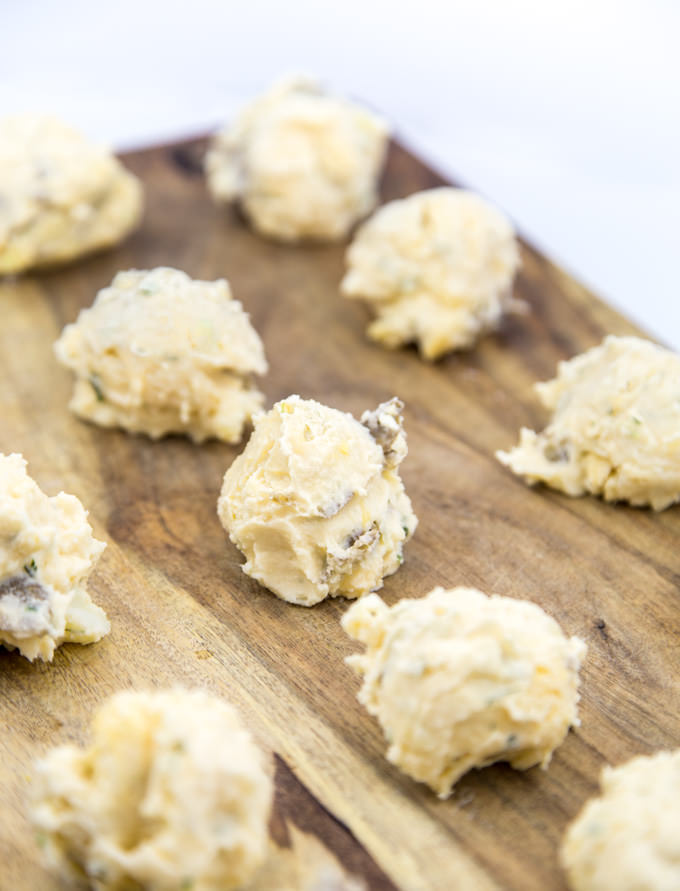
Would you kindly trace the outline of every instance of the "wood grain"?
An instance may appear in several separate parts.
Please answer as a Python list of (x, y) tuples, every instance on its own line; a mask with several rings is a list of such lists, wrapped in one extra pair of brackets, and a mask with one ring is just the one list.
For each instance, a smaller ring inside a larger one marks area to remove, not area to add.
[[(85, 741), (92, 710), (115, 690), (182, 684), (207, 686), (237, 706), (260, 744), (277, 757), (277, 799), (271, 834), (284, 848), (290, 824), (315, 835), (350, 875), (361, 876), (369, 889), (565, 891), (555, 855), (564, 827), (595, 788), (600, 766), (680, 743), (679, 550), (680, 514), (677, 508), (658, 514), (527, 487), (497, 463), (493, 452), (516, 442), (519, 425), (542, 426), (545, 419), (530, 390), (534, 380), (552, 377), (556, 362), (597, 343), (607, 333), (634, 333), (633, 326), (525, 243), (516, 292), (531, 305), (531, 315), (509, 319), (473, 351), (427, 366), (412, 349), (386, 352), (365, 340), (366, 311), (359, 303), (340, 299), (337, 288), (343, 269), (343, 246), (286, 247), (257, 238), (235, 213), (210, 204), (200, 171), (201, 141), (130, 154), (126, 162), (146, 182), (148, 205), (143, 227), (125, 246), (64, 269), (0, 285), (3, 323), (0, 333), (0, 451), (24, 453), (32, 476), (48, 492), (73, 491), (88, 508), (96, 534), (110, 542), (89, 586), (112, 620), (111, 636), (91, 647), (62, 646), (51, 665), (31, 664), (14, 653), (0, 653), (0, 795), (0, 888), (15, 891), (59, 888), (43, 870), (24, 814), (32, 761), (57, 742)], [(227, 276), (264, 340), (272, 371), (261, 381), (269, 403), (295, 392), (356, 414), (397, 393), (405, 402), (410, 451), (402, 475), (421, 522), (401, 569), (384, 584), (385, 600), (422, 595), (436, 585), (475, 585), (486, 591), (532, 599), (590, 645), (583, 673), (582, 726), (569, 734), (547, 771), (516, 772), (502, 765), (471, 773), (460, 781), (452, 798), (444, 803), (385, 762), (382, 732), (355, 700), (358, 682), (342, 660), (353, 648), (338, 626), (346, 602), (328, 601), (310, 610), (286, 605), (242, 574), (240, 557), (221, 529), (214, 510), (223, 473), (240, 449), (215, 442), (199, 447), (177, 437), (158, 442), (82, 424), (66, 410), (72, 380), (52, 359), (51, 345), (61, 330), (121, 268), (162, 265), (174, 265), (199, 278)], [(385, 200), (443, 182), (403, 148), (392, 146), (383, 191)]]

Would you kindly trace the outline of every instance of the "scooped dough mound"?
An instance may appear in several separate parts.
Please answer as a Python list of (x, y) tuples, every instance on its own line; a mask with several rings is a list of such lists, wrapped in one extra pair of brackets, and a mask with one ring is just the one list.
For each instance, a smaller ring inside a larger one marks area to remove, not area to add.
[(680, 887), (680, 749), (672, 752), (660, 752), (650, 757), (640, 756), (617, 768), (605, 767), (601, 776), (601, 796), (589, 801), (567, 831), (560, 853), (561, 862), (567, 873), (570, 887), (576, 891), (678, 891)]
[(374, 593), (351, 606), (342, 619), (342, 627), (351, 637), (367, 645), (365, 653), (348, 657), (347, 662), (364, 678), (358, 699), (381, 724), (389, 745), (386, 757), (409, 776), (430, 786), (442, 798), (448, 797), (456, 781), (472, 767), (480, 768), (501, 760), (524, 770), (538, 764), (546, 767), (555, 748), (564, 740), (570, 726), (577, 725), (578, 673), (586, 648), (581, 639), (565, 637), (558, 624), (536, 604), (501, 596), (487, 596), (476, 589), (458, 588), (451, 590), (436, 588), (422, 599), (403, 599), (390, 608)]
[(407, 451), (401, 411), (404, 405), (396, 398), (379, 406), (375, 412), (365, 412), (360, 423), (347, 413), (292, 395), (255, 419), (254, 431), (243, 453), (237, 458), (226, 472), (218, 505), (219, 518), (233, 542), (247, 558), (243, 570), (284, 600), (309, 607), (329, 596), (355, 598), (382, 586), (383, 577), (396, 572), (403, 559), (403, 545), (412, 535), (418, 523), (397, 470)]
[(540, 434), (525, 428), (520, 431), (520, 444), (509, 452), (497, 452), (497, 458), (532, 485), (540, 481), (571, 496), (590, 494), (600, 495), (607, 501), (624, 501), (661, 510), (680, 499), (680, 356), (640, 338), (608, 336), (600, 345), (558, 365), (557, 378), (535, 386), (541, 402), (553, 414), (548, 425)]
[(388, 133), (385, 122), (366, 110), (343, 99), (328, 95), (313, 81), (301, 78), (289, 78), (278, 82), (266, 93), (247, 106), (234, 121), (218, 134), (206, 159), (208, 183), (213, 196), (220, 201), (238, 200), (254, 227), (264, 235), (285, 241), (309, 240), (335, 240), (343, 238), (354, 223), (373, 208), (377, 199), (377, 183), (384, 162)]
[(195, 281), (179, 270), (161, 267), (150, 271), (133, 270), (117, 273), (111, 285), (99, 292), (92, 307), (81, 311), (75, 324), (67, 325), (55, 347), (57, 359), (77, 375), (70, 407), (78, 416), (106, 427), (116, 426), (158, 438), (170, 433), (184, 433), (198, 443), (212, 436), (228, 442), (239, 442), (244, 425), (263, 402), (263, 396), (252, 383), (252, 373), (263, 374), (267, 369), (262, 342), (224, 278), (213, 282)]
[(341, 284), (341, 291), (346, 297), (366, 299), (377, 317), (368, 327), (368, 336), (391, 349), (415, 341), (423, 358), (434, 360), (449, 351), (472, 346), (480, 335), (496, 327), (503, 312), (525, 306), (512, 298), (512, 284), (519, 262), (519, 253), (512, 226), (501, 213), (475, 194), (449, 187), (429, 190), (384, 205), (360, 227), (347, 252), (348, 270)]
[(0, 119), (0, 274), (15, 273), (31, 268), (67, 261), (91, 251), (112, 245), (123, 239), (139, 223), (142, 207), (142, 190), (139, 181), (130, 173), (104, 148), (89, 142), (77, 132), (54, 118), (25, 115)]
[(106, 702), (94, 717), (91, 746), (83, 750), (68, 744), (52, 750), (37, 764), (31, 817), (49, 865), (67, 878), (84, 880), (95, 890), (144, 888), (148, 891), (227, 891), (249, 880), (265, 856), (268, 840), (267, 826), (273, 788), (260, 753), (233, 708), (205, 691), (176, 689), (159, 692), (121, 692)]
[(0, 455), (0, 644), (10, 649), (17, 649), (31, 661), (36, 658), (51, 662), (55, 648), (64, 642), (88, 643), (100, 640), (111, 629), (104, 611), (93, 603), (85, 589), (85, 579), (106, 545), (93, 538), (86, 511), (75, 496), (63, 493), (49, 498), (26, 473), (26, 461), (18, 454)]

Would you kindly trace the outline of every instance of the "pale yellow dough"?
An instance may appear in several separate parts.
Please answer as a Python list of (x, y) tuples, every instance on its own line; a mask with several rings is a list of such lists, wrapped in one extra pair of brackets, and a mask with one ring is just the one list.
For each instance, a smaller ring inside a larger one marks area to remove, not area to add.
[(260, 753), (232, 707), (205, 691), (176, 689), (159, 692), (122, 692), (109, 699), (94, 716), (91, 745), (84, 750), (68, 744), (52, 750), (36, 766), (31, 817), (49, 866), (71, 880), (84, 880), (96, 891), (135, 889), (150, 891), (228, 891), (249, 880), (265, 857), (268, 841), (267, 825), (272, 799), (272, 784)]
[(373, 412), (365, 412), (360, 423), (351, 415), (293, 395), (255, 419), (254, 431), (245, 449), (226, 472), (218, 505), (218, 514), (231, 539), (247, 558), (243, 570), (284, 600), (309, 607), (329, 596), (357, 597), (382, 586), (383, 578), (395, 572), (403, 560), (403, 545), (412, 535), (418, 524), (397, 469), (407, 452), (401, 412), (403, 405), (397, 398), (382, 404)]
[(302, 78), (288, 78), (278, 82), (267, 92), (241, 111), (237, 118), (217, 135), (206, 158), (206, 169), (210, 191), (218, 201), (238, 201), (255, 228), (262, 234), (285, 241), (342, 239), (356, 221), (373, 209), (377, 199), (377, 183), (384, 162), (388, 135), (386, 123), (374, 114), (341, 98), (326, 94), (316, 82)]
[(17, 650), (31, 661), (36, 658), (51, 662), (56, 647), (65, 642), (86, 644), (100, 640), (111, 628), (103, 610), (92, 602), (85, 588), (86, 577), (106, 545), (94, 538), (83, 506), (75, 496), (62, 492), (49, 498), (26, 473), (26, 461), (18, 454), (0, 455), (0, 645)]
[(650, 757), (637, 757), (617, 768), (605, 767), (601, 776), (601, 795), (589, 801), (568, 829), (560, 851), (560, 858), (573, 891), (678, 891), (680, 887), (680, 750), (657, 753)]
[(126, 170), (107, 149), (89, 142), (80, 134), (56, 119), (31, 115), (0, 119), (0, 274), (15, 273), (28, 269), (67, 261), (94, 250), (116, 244), (138, 225), (142, 210), (142, 189), (139, 180)]
[(626, 501), (636, 506), (649, 506), (660, 511), (680, 499), (680, 356), (640, 338), (608, 336), (600, 345), (558, 365), (557, 378), (535, 386), (541, 402), (552, 414), (549, 424), (540, 434), (525, 428), (520, 431), (520, 444), (510, 451), (497, 453), (498, 459), (531, 485), (542, 482), (571, 496), (587, 494), (601, 495), (607, 501)]
[(377, 318), (368, 327), (368, 336), (391, 349), (415, 341), (424, 359), (435, 360), (447, 352), (472, 346), (482, 334), (497, 327), (503, 312), (524, 309), (524, 304), (512, 298), (512, 285), (519, 262), (519, 251), (512, 226), (500, 212), (477, 195), (460, 189), (445, 187), (421, 192), (404, 199), (390, 202), (377, 210), (358, 230), (347, 252), (347, 271), (340, 286), (345, 297), (367, 300)]
[(409, 776), (430, 786), (442, 799), (449, 796), (456, 781), (469, 770), (505, 760), (518, 769), (548, 765), (555, 748), (564, 740), (570, 726), (578, 725), (578, 672), (587, 647), (578, 637), (566, 638), (557, 623), (536, 604), (501, 596), (487, 596), (476, 589), (458, 588), (451, 590), (436, 588), (422, 599), (402, 599), (390, 609), (375, 593), (358, 601), (344, 614), (341, 625), (350, 636), (366, 645), (366, 652), (348, 657), (347, 662), (364, 678), (358, 699), (380, 723), (389, 744), (387, 758)]
[(54, 349), (59, 362), (75, 371), (76, 381), (70, 407), (78, 416), (106, 427), (116, 426), (158, 438), (170, 433), (184, 433), (198, 443), (212, 436), (228, 442), (239, 442), (244, 425), (263, 403), (263, 396), (252, 382), (253, 373), (262, 374), (268, 370), (262, 342), (224, 278), (213, 282), (195, 281), (179, 270), (161, 267), (148, 272), (135, 270), (117, 273), (111, 285), (99, 292), (92, 307), (81, 311), (76, 322), (66, 326)]

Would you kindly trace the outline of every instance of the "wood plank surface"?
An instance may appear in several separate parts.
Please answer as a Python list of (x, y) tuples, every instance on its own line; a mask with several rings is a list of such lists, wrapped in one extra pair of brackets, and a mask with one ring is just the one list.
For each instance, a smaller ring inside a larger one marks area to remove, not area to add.
[[(552, 377), (557, 362), (597, 343), (608, 333), (634, 333), (634, 327), (525, 243), (515, 293), (531, 305), (530, 315), (506, 319), (499, 334), (487, 337), (473, 350), (428, 366), (411, 349), (386, 352), (363, 336), (368, 314), (360, 303), (339, 298), (345, 245), (292, 247), (261, 240), (234, 213), (211, 205), (200, 170), (201, 140), (127, 155), (126, 161), (147, 185), (147, 208), (143, 226), (125, 245), (67, 268), (0, 284), (0, 451), (24, 453), (31, 475), (47, 493), (74, 492), (89, 510), (95, 534), (110, 544), (90, 580), (91, 595), (109, 612), (113, 632), (98, 645), (61, 647), (52, 664), (30, 663), (15, 653), (0, 651), (0, 889), (47, 891), (61, 887), (42, 867), (24, 812), (33, 759), (60, 742), (84, 743), (93, 709), (117, 689), (158, 687), (176, 683), (205, 686), (236, 705), (261, 746), (276, 756), (277, 797), (272, 823), (273, 849), (310, 860), (310, 844), (338, 866), (336, 887), (427, 891), (494, 889), (565, 891), (556, 853), (564, 828), (596, 786), (601, 765), (680, 744), (680, 653), (677, 631), (680, 614), (680, 509), (657, 513), (527, 487), (493, 459), (494, 450), (514, 445), (521, 424), (539, 428), (546, 420), (530, 389), (534, 381)], [(581, 727), (570, 733), (547, 770), (515, 771), (502, 764), (466, 775), (446, 802), (387, 763), (381, 729), (356, 701), (358, 681), (342, 659), (354, 649), (338, 625), (347, 602), (332, 599), (309, 610), (283, 603), (240, 572), (241, 556), (228, 540), (215, 514), (222, 474), (241, 449), (214, 442), (199, 446), (174, 436), (158, 442), (81, 423), (66, 410), (72, 379), (53, 359), (51, 344), (119, 269), (175, 265), (196, 278), (227, 277), (264, 341), (271, 369), (261, 383), (269, 404), (294, 392), (358, 414), (395, 394), (404, 400), (409, 453), (401, 472), (420, 522), (399, 572), (387, 579), (382, 593), (387, 602), (423, 595), (436, 585), (467, 585), (536, 602), (590, 646), (582, 674)], [(383, 188), (385, 201), (443, 181), (404, 149), (392, 146)], [(277, 889), (274, 866), (260, 886)]]

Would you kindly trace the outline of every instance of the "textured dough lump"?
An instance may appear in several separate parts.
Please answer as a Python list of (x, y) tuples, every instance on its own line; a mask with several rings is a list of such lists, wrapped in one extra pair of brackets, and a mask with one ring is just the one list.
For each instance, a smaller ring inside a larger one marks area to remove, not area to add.
[(289, 78), (278, 82), (267, 92), (244, 109), (235, 120), (217, 135), (206, 159), (208, 183), (213, 196), (220, 201), (238, 200), (254, 227), (264, 235), (285, 241), (308, 239), (335, 240), (343, 238), (354, 223), (374, 208), (377, 198), (377, 182), (384, 163), (388, 134), (385, 122), (366, 110), (343, 99), (328, 95), (313, 81), (301, 78)]
[(0, 274), (15, 273), (31, 268), (68, 261), (88, 252), (118, 243), (139, 224), (142, 208), (142, 190), (139, 180), (126, 170), (108, 150), (90, 142), (66, 125), (52, 118), (26, 115), (7, 118), (0, 121)]
[(510, 451), (497, 453), (498, 459), (531, 485), (540, 482), (573, 496), (588, 494), (600, 495), (607, 501), (626, 501), (636, 506), (649, 506), (660, 511), (680, 499), (680, 356), (641, 338), (609, 336), (600, 345), (558, 365), (557, 378), (535, 386), (541, 402), (552, 414), (549, 424), (540, 434), (525, 428), (520, 431), (520, 444)]
[(619, 767), (605, 767), (601, 776), (601, 795), (589, 801), (568, 829), (561, 848), (560, 858), (573, 891), (678, 891), (680, 887), (680, 750), (660, 752), (650, 757), (640, 756)]
[(263, 346), (240, 303), (233, 299), (228, 283), (223, 278), (213, 282), (195, 281), (179, 270), (161, 267), (150, 271), (133, 270), (117, 273), (111, 285), (99, 292), (92, 307), (81, 311), (76, 322), (66, 326), (54, 349), (60, 362), (75, 372), (76, 380), (70, 407), (80, 417), (106, 427), (116, 426), (158, 438), (170, 433), (185, 433), (198, 443), (212, 436), (228, 442), (239, 442), (244, 425), (263, 402), (263, 396), (252, 384), (252, 373), (263, 374), (267, 369)]
[(416, 529), (417, 521), (397, 469), (408, 452), (401, 413), (403, 405), (397, 398), (382, 404), (373, 412), (365, 411), (360, 423), (351, 415), (293, 395), (255, 419), (253, 433), (244, 451), (227, 470), (218, 504), (219, 517), (233, 542), (247, 558), (243, 570), (284, 600), (310, 607), (328, 596), (358, 597), (382, 586), (383, 577), (396, 572), (403, 559), (403, 546)]
[(265, 857), (268, 841), (268, 820), (272, 797), (272, 784), (260, 753), (233, 708), (205, 691), (176, 689), (159, 692), (122, 692), (109, 699), (94, 716), (91, 745), (84, 750), (68, 744), (52, 750), (37, 764), (31, 818), (50, 868), (73, 880), (83, 880), (98, 891), (141, 888), (151, 891), (228, 891), (248, 881)]
[(18, 454), (0, 455), (0, 644), (10, 649), (17, 649), (31, 661), (36, 658), (51, 662), (56, 647), (65, 642), (86, 644), (100, 640), (111, 628), (103, 610), (92, 602), (85, 588), (85, 579), (106, 545), (93, 537), (86, 512), (77, 497), (62, 492), (49, 498), (26, 473), (26, 461)]
[(367, 330), (368, 336), (391, 349), (415, 341), (424, 359), (435, 360), (447, 352), (472, 346), (480, 335), (497, 327), (503, 312), (525, 306), (512, 298), (513, 279), (519, 264), (519, 251), (512, 226), (500, 212), (475, 194), (461, 189), (445, 187), (420, 192), (403, 199), (390, 202), (377, 210), (358, 230), (347, 252), (348, 269), (341, 283), (341, 290), (345, 297), (367, 300), (376, 317)]
[(352, 605), (343, 617), (342, 626), (351, 637), (367, 645), (365, 653), (351, 656), (346, 661), (364, 678), (358, 699), (380, 723), (389, 744), (387, 758), (409, 776), (430, 786), (442, 799), (449, 796), (456, 781), (469, 770), (505, 760), (519, 770), (549, 763), (554, 749), (562, 743), (571, 725), (578, 725), (578, 671), (587, 647), (578, 637), (566, 638), (556, 621), (535, 604), (502, 596), (488, 596), (475, 589), (459, 588), (448, 590), (436, 588), (422, 599), (403, 599), (390, 608), (374, 593)]

